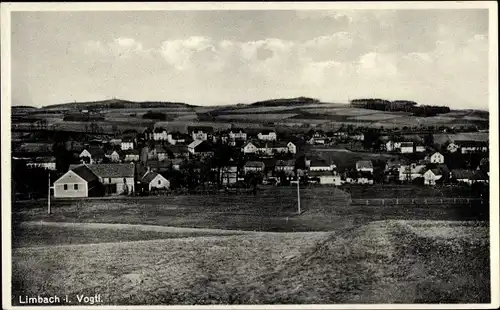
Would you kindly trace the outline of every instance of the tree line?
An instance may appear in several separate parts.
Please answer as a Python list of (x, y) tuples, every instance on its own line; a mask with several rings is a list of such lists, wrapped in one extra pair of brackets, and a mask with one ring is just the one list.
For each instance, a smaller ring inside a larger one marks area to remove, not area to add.
[(413, 101), (403, 100), (399, 100), (391, 101), (382, 99), (374, 98), (369, 98), (365, 99), (355, 99), (350, 101), (350, 105), (357, 108), (372, 109), (372, 110), (389, 111), (393, 112), (397, 111), (404, 112), (411, 112), (416, 116), (420, 116), (427, 117), (450, 112), (450, 108), (445, 106), (436, 106), (428, 105), (416, 106), (419, 104)]

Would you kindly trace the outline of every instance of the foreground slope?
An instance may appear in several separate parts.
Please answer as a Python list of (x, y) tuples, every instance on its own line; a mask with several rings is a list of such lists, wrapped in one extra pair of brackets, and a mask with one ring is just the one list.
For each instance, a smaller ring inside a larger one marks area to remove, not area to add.
[(45, 247), (22, 247), (13, 250), (13, 304), (19, 294), (37, 295), (68, 294), (76, 300), (75, 294), (102, 294), (104, 304), (217, 304), (322, 303), (384, 303), (489, 302), (489, 260), (488, 227), (482, 222), (380, 221), (330, 232), (286, 233), (253, 232), (241, 235), (218, 235), (143, 241)]

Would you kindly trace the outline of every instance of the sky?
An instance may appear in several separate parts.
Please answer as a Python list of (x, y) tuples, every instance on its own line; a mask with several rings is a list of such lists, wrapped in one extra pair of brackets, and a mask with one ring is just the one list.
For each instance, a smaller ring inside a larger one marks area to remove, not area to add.
[(77, 101), (91, 101), (115, 98), (137, 101), (174, 101), (200, 105), (248, 103), (265, 99), (305, 96), (329, 102), (344, 102), (357, 98), (410, 99), (421, 104), (444, 105), (454, 108), (488, 109), (488, 11), (484, 9), (426, 10), (261, 10), (177, 11), (11, 12), (12, 105), (42, 106)]

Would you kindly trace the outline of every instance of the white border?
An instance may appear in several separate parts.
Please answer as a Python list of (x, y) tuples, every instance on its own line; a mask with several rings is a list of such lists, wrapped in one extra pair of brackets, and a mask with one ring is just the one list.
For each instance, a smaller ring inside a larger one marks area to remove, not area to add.
[[(310, 10), (338, 9), (336, 10), (385, 9), (463, 9), (480, 8), (489, 9), (489, 69), (490, 155), (490, 184), (491, 194), (490, 221), (491, 271), (492, 275), (491, 284), (492, 299), (490, 304), (399, 304), (303, 305), (266, 305), (250, 306), (244, 305), (218, 306), (91, 306), (97, 309), (250, 309), (367, 309), (375, 308), (386, 309), (492, 309), (500, 306), (499, 294), (493, 292), (500, 292), (499, 273), (499, 251), (500, 241), (499, 237), (498, 182), (498, 105), (498, 14), (497, 1), (441, 2), (359, 2), (355, 3), (341, 2), (337, 3), (313, 2), (278, 2), (186, 3), (154, 3), (148, 2), (136, 3), (1, 3), (1, 64), (2, 68), (1, 91), (1, 125), (2, 141), (1, 145), (2, 195), (2, 306), (6, 309), (47, 309), (47, 307), (11, 307), (11, 254), (10, 241), (11, 227), (10, 164), (11, 142), (10, 121), (11, 90), (10, 33), (10, 13), (16, 11), (135, 11), (168, 10)], [(86, 309), (90, 307), (82, 306), (60, 306), (49, 308), (62, 309)]]

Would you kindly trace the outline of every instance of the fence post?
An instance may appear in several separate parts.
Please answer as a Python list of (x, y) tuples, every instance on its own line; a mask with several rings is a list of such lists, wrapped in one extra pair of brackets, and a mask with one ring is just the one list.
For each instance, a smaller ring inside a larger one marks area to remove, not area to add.
[(454, 199), (454, 204), (458, 203), (457, 202), (457, 199), (455, 197)]
[(382, 205), (385, 205), (385, 201), (386, 200), (382, 199)]
[(424, 201), (424, 204), (427, 205), (427, 197)]
[(400, 204), (399, 203), (399, 199), (397, 197), (396, 199), (396, 205)]
[(443, 204), (443, 199), (441, 197), (440, 202), (440, 204)]
[(368, 198), (366, 201), (366, 205), (368, 205)]

